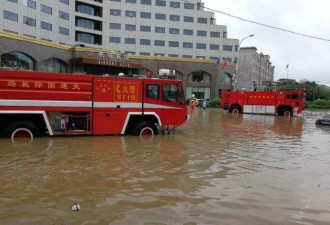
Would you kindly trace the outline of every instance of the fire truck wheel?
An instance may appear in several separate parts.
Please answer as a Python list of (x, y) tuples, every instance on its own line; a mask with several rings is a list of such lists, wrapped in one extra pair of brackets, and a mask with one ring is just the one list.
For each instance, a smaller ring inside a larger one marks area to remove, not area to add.
[(285, 110), (283, 114), (284, 117), (290, 117), (291, 116), (291, 112), (289, 110)]
[(231, 110), (230, 110), (232, 114), (237, 114), (241, 112), (241, 110), (239, 106), (235, 106), (231, 107)]
[(156, 126), (152, 123), (144, 121), (141, 121), (143, 122), (138, 123), (134, 129), (133, 131), (133, 135), (153, 135), (158, 133), (157, 130)]
[(13, 140), (17, 138), (30, 138), (32, 141), (33, 137), (37, 137), (41, 135), (40, 134), (37, 126), (33, 123), (29, 121), (15, 121), (7, 126), (4, 132), (4, 137), (10, 138)]

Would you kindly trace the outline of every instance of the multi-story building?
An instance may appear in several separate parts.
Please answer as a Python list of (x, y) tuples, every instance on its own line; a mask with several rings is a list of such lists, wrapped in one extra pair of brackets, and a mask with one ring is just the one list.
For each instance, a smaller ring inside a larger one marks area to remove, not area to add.
[[(235, 64), (229, 63), (228, 68), (222, 71), (219, 67), (215, 68), (214, 63), (219, 57), (230, 62), (237, 62), (238, 52), (238, 40), (227, 38), (227, 27), (216, 23), (213, 12), (205, 11), (201, 0), (194, 0), (184, 1), (176, 0), (170, 1), (164, 0), (55, 0), (2, 0), (0, 7), (0, 32), (18, 36), (20, 41), (25, 39), (31, 42), (50, 46), (49, 50), (38, 51), (39, 48), (29, 49), (28, 44), (21, 43), (11, 48), (5, 47), (6, 51), (1, 51), (0, 45), (1, 64), (8, 67), (13, 57), (30, 59), (24, 65), (29, 69), (59, 72), (85, 72), (94, 74), (115, 73), (119, 71), (134, 73), (150, 71), (156, 74), (160, 66), (166, 66), (177, 71), (177, 77), (183, 80), (187, 88), (187, 97), (196, 92), (201, 92), (200, 96), (204, 98), (217, 97), (219, 89), (228, 89), (231, 85), (231, 75)], [(95, 70), (95, 65), (91, 66), (86, 65), (93, 63), (85, 57), (105, 58), (110, 61), (118, 58), (118, 52), (128, 55), (130, 63), (139, 62), (142, 66), (137, 66), (133, 72), (109, 62), (104, 62)], [(53, 47), (71, 52), (70, 54), (53, 51)], [(82, 48), (77, 52), (77, 46)], [(192, 69), (188, 69), (187, 64)]]
[(245, 89), (247, 90), (251, 90), (255, 88), (261, 89), (264, 84), (274, 81), (274, 70), (275, 68), (270, 61), (270, 56), (262, 53), (257, 53), (257, 47), (240, 47), (238, 66), (237, 74), (236, 79), (236, 89), (239, 90)]

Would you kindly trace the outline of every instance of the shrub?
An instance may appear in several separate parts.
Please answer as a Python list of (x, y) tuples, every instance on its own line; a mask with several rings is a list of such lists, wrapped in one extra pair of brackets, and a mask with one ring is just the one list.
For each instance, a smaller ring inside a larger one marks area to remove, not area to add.
[(330, 109), (330, 100), (318, 99), (319, 100), (311, 101), (306, 101), (305, 106), (307, 107), (305, 108), (316, 109)]
[(221, 101), (220, 98), (216, 98), (212, 99), (208, 102), (207, 107), (212, 108), (220, 108)]

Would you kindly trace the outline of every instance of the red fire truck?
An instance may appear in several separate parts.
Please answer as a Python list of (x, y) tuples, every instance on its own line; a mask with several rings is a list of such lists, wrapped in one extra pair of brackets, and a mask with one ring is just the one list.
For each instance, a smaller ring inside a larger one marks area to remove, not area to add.
[(105, 135), (128, 134), (136, 135), (157, 134), (158, 130), (166, 131), (174, 129), (185, 122), (187, 117), (187, 109), (181, 80), (151, 79), (146, 78), (97, 76), (72, 74), (64, 74), (24, 71), (0, 70), (0, 136), (12, 138), (23, 137), (31, 138), (46, 135), (54, 136), (59, 135)]
[(283, 89), (278, 91), (223, 91), (221, 94), (221, 108), (235, 114), (240, 113), (263, 114), (275, 115), (286, 116), (294, 116), (302, 112), (304, 108), (304, 103), (305, 93), (304, 89), (300, 90), (291, 91)]

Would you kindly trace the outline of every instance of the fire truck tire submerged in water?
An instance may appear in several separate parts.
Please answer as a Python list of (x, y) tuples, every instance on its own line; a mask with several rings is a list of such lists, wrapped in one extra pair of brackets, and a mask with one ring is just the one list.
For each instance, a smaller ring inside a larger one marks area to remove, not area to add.
[(238, 106), (232, 106), (229, 111), (230, 113), (237, 114), (242, 112), (241, 108)]
[(279, 110), (279, 115), (282, 116), (289, 117), (293, 115), (292, 110), (288, 107), (284, 107), (280, 109)]
[(15, 139), (16, 138), (28, 138), (33, 139), (33, 137), (40, 137), (40, 132), (37, 126), (33, 123), (29, 121), (15, 121), (7, 126), (4, 131), (4, 137), (9, 138)]
[(151, 135), (158, 134), (157, 128), (156, 127), (153, 123), (146, 121), (140, 121), (135, 127), (132, 133), (134, 134), (132, 135)]

